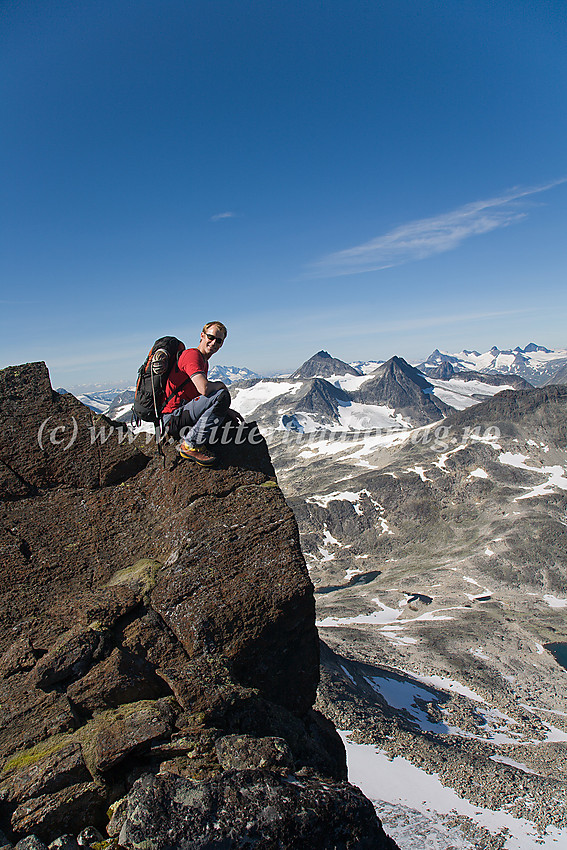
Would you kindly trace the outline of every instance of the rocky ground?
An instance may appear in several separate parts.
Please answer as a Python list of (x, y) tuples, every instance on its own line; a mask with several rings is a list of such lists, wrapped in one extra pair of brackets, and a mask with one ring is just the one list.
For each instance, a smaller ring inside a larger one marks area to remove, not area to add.
[[(532, 823), (534, 834), (567, 830), (565, 769), (567, 764), (567, 673), (545, 647), (549, 642), (567, 642), (567, 390), (553, 387), (542, 390), (508, 391), (433, 426), (413, 431), (318, 440), (312, 435), (290, 435), (274, 432), (268, 436), (280, 483), (298, 518), (302, 544), (316, 592), (319, 633), (325, 644), (318, 704), (340, 729), (351, 730), (353, 740), (373, 744), (391, 757), (404, 756), (476, 806), (503, 811)], [(459, 828), (469, 830), (479, 847), (537, 847), (536, 843), (517, 844), (492, 830), (474, 838), (479, 826), (466, 818)]]
[(82, 847), (159, 850), (249, 847), (330, 850), (396, 850), (384, 832), (371, 802), (346, 781), (345, 748), (331, 722), (313, 708), (319, 676), (319, 649), (312, 585), (300, 550), (297, 523), (278, 486), (264, 440), (254, 427), (227, 437), (214, 470), (181, 462), (173, 446), (166, 446), (163, 462), (153, 443), (135, 439), (73, 398), (53, 392), (45, 364), (35, 363), (0, 371), (0, 845), (26, 850), (75, 850)]

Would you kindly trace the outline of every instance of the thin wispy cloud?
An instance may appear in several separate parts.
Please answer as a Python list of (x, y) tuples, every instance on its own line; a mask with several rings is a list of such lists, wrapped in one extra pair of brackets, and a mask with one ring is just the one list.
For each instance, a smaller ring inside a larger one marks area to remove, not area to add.
[(210, 217), (210, 221), (216, 222), (222, 220), (236, 217), (236, 213), (230, 211), (219, 213)]
[(351, 248), (330, 254), (308, 266), (307, 275), (314, 277), (329, 277), (354, 274), (385, 269), (419, 260), (455, 249), (466, 239), (510, 225), (524, 218), (527, 214), (522, 208), (522, 199), (548, 190), (567, 181), (567, 177), (540, 186), (512, 189), (498, 197), (472, 202), (450, 212), (441, 215), (409, 222), (367, 242)]

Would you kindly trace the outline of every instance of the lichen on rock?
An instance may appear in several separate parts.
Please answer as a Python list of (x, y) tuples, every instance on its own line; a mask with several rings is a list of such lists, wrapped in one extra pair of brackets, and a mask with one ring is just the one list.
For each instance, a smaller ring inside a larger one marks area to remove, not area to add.
[[(0, 481), (3, 485), (0, 584), (0, 826), (13, 842), (32, 834), (46, 843), (66, 832), (94, 826), (126, 848), (204, 847), (215, 828), (227, 847), (243, 847), (250, 836), (266, 836), (262, 847), (296, 846), (308, 836), (313, 847), (391, 848), (370, 803), (347, 783), (344, 747), (332, 724), (312, 709), (319, 676), (319, 648), (312, 586), (300, 548), (296, 521), (278, 486), (265, 443), (252, 424), (243, 434), (254, 439), (225, 442), (220, 448), (218, 468), (204, 469), (180, 461), (173, 446), (165, 446), (165, 470), (153, 444), (120, 439), (111, 421), (96, 417), (72, 396), (53, 393), (44, 364), (29, 364), (0, 372), (0, 392), (7, 401), (0, 413)], [(36, 437), (48, 421), (51, 428), (76, 428), (76, 439), (68, 445)], [(172, 838), (163, 837), (161, 815), (147, 805), (150, 793), (160, 797), (163, 812), (172, 812)], [(189, 824), (197, 817), (199, 829), (187, 844)]]

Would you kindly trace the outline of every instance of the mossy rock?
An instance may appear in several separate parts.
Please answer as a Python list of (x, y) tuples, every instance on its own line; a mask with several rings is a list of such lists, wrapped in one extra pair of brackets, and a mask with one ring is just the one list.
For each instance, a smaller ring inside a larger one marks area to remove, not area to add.
[(162, 568), (162, 564), (156, 560), (147, 558), (143, 558), (136, 562), (132, 565), (119, 570), (113, 575), (105, 587), (127, 586), (142, 597), (147, 595), (154, 587), (156, 583), (158, 572)]
[(54, 754), (75, 740), (72, 733), (56, 735), (44, 740), (30, 748), (18, 752), (6, 760), (0, 772), (0, 775), (4, 776), (30, 766), (39, 762), (45, 758)]

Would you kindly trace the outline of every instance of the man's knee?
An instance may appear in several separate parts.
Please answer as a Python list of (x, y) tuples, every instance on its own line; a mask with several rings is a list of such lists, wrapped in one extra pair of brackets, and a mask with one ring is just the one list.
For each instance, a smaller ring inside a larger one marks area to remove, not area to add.
[(226, 412), (230, 407), (231, 401), (231, 397), (229, 391), (225, 388), (221, 388), (223, 389), (218, 390), (213, 397), (215, 410)]

